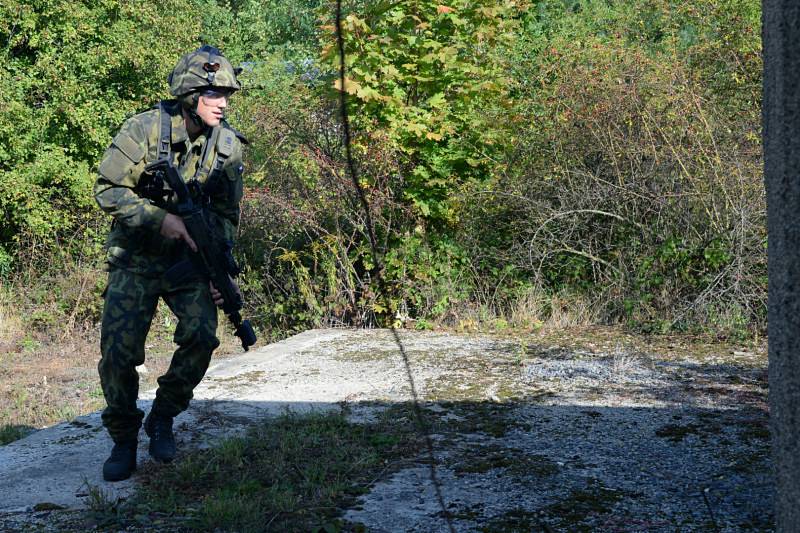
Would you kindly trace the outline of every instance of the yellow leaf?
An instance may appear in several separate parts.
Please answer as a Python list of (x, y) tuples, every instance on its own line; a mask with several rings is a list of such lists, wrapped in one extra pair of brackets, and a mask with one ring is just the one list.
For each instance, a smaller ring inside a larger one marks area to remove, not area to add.
[(392, 65), (391, 64), (384, 66), (380, 67), (380, 69), (385, 75), (387, 79), (390, 79), (400, 74), (400, 72)]
[(429, 131), (426, 135), (426, 139), (438, 141), (442, 139), (444, 137), (440, 134), (434, 133)]
[[(348, 78), (345, 78), (345, 89), (347, 93), (351, 95), (355, 95), (361, 89), (361, 85), (357, 82)], [(336, 90), (341, 90), (341, 79), (336, 79), (333, 85)]]
[(294, 262), (298, 260), (298, 256), (297, 252), (293, 251), (285, 251), (284, 253), (279, 256), (278, 257), (279, 260), (287, 262)]
[(369, 27), (364, 20), (350, 13), (345, 19), (346, 23), (353, 29), (360, 29), (365, 31), (369, 31)]
[(356, 92), (356, 96), (361, 99), (365, 101), (375, 100), (379, 100), (383, 99), (381, 95), (375, 89), (368, 87), (360, 87)]
[(419, 137), (424, 133), (426, 128), (423, 124), (417, 123), (411, 123), (407, 124), (406, 129), (410, 132), (415, 134)]
[(438, 5), (437, 8), (437, 12), (440, 14), (445, 14), (453, 12), (454, 10), (453, 8), (443, 5)]

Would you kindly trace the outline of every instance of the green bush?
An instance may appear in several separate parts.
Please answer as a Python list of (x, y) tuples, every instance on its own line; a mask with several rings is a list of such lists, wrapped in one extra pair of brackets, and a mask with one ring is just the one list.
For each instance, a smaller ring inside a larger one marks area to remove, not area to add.
[[(409, 202), (424, 222), (452, 224), (458, 220), (458, 206), (452, 204), (453, 192), (472, 180), (484, 181), (498, 171), (496, 160), (505, 143), (505, 123), (501, 118), (506, 100), (506, 84), (503, 57), (494, 53), (495, 48), (510, 41), (520, 9), (514, 2), (456, 0), (445, 5), (415, 0), (408, 2), (377, 5), (347, 14), (342, 24), (348, 75), (343, 89), (338, 78), (333, 85), (350, 95), (354, 126), (365, 134), (381, 131), (381, 142), (388, 142), (397, 152), (403, 200)], [(333, 28), (330, 24), (323, 56), (331, 66), (338, 69), (339, 59)], [(368, 184), (374, 183), (374, 178), (365, 173), (362, 177)], [(360, 137), (355, 143), (368, 142)]]
[(93, 171), (100, 156), (124, 118), (153, 104), (164, 93), (166, 76), (179, 55), (196, 43), (199, 27), (194, 17), (186, 16), (197, 8), (195, 3), (178, 0), (140, 4), (114, 0), (100, 3), (69, 0), (35, 0), (29, 3), (11, 0), (0, 7), (0, 75), (6, 82), (4, 89), (4, 112), (0, 117), (0, 204), (3, 216), (0, 232), (0, 266), (7, 275), (10, 270), (10, 260), (36, 240), (43, 254), (85, 227), (98, 214), (91, 196)]
[[(479, 1), (378, 3), (346, 2), (344, 25), (348, 75), (344, 88), (337, 85), (338, 56), (333, 25), (334, 3), (315, 0), (126, 2), (73, 0), (9, 1), (0, 6), (0, 72), (7, 81), (0, 124), (0, 278), (33, 279), (42, 272), (65, 272), (59, 300), (43, 302), (37, 319), (43, 324), (68, 318), (93, 320), (97, 312), (67, 280), (94, 271), (108, 222), (93, 205), (91, 190), (97, 160), (124, 119), (167, 96), (165, 77), (179, 55), (203, 42), (215, 44), (243, 68), (243, 89), (231, 103), (231, 122), (252, 140), (246, 153), (247, 187), (237, 253), (246, 270), (242, 282), (253, 315), (273, 337), (319, 324), (362, 324), (417, 317), (424, 327), (470, 310), (501, 325), (533, 298), (532, 307), (563, 315), (572, 299), (581, 314), (653, 330), (704, 329), (735, 337), (765, 326), (766, 282), (764, 196), (761, 181), (760, 110), (760, 3), (754, 0), (609, 2), (602, 0), (545, 0), (533, 3)], [(390, 292), (389, 305), (377, 295), (375, 260), (367, 238), (364, 215), (344, 163), (337, 90), (347, 91), (360, 181), (367, 194)]]
[(537, 119), (520, 130), (513, 157), (518, 165), (495, 186), (505, 194), (488, 198), (506, 221), (496, 232), (517, 237), (500, 252), (520, 269), (552, 291), (571, 287), (596, 296), (607, 319), (706, 324), (718, 305), (738, 306), (751, 326), (764, 327), (766, 295), (764, 246), (766, 234), (759, 137), (760, 55), (757, 2), (727, 2), (724, 9), (711, 2), (687, 5), (654, 0), (633, 6), (590, 1), (574, 2), (565, 13), (562, 2), (545, 2), (524, 21), (525, 32), (513, 52), (517, 113)]

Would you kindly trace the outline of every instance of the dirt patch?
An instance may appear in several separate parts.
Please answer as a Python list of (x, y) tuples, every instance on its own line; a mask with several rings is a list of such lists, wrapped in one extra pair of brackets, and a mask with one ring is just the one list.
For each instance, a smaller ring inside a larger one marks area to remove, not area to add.
[[(70, 336), (52, 340), (28, 338), (20, 338), (13, 342), (0, 342), (0, 432), (6, 427), (7, 438), (0, 437), (0, 445), (25, 435), (25, 432), (11, 431), (14, 427), (43, 428), (101, 409), (105, 405), (97, 371), (99, 357), (99, 325), (89, 329), (77, 330)], [(163, 308), (157, 315), (147, 341), (145, 364), (138, 368), (140, 379), (140, 389), (144, 391), (155, 387), (157, 378), (167, 371), (175, 346), (172, 341), (174, 323), (165, 320), (170, 316)], [(242, 350), (237, 341), (225, 328), (220, 328), (221, 345), (214, 353), (215, 360), (225, 359)]]

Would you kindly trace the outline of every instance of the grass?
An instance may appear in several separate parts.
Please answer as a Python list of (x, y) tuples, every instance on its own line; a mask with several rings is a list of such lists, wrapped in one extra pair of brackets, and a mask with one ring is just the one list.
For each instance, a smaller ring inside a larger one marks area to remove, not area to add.
[(419, 446), (405, 406), (396, 406), (386, 412), (379, 421), (367, 425), (349, 423), (343, 413), (287, 414), (251, 427), (244, 436), (229, 438), (211, 449), (192, 451), (171, 465), (147, 464), (140, 473), (140, 487), (133, 497), (121, 504), (100, 500), (93, 510), (98, 526), (120, 528), (153, 526), (165, 530), (182, 529), (197, 531), (321, 531), (341, 531), (345, 526), (340, 517), (341, 509), (351, 504), (381, 476), (401, 466), (403, 459), (414, 456)]
[(551, 520), (555, 521), (559, 531), (594, 531), (593, 527), (584, 522), (589, 518), (612, 513), (615, 505), (624, 498), (636, 496), (621, 491), (605, 487), (598, 482), (589, 482), (585, 489), (574, 489), (563, 499), (546, 507), (543, 514)]
[(4, 445), (19, 439), (23, 438), (32, 432), (35, 429), (28, 426), (21, 425), (5, 424), (0, 429), (0, 445)]

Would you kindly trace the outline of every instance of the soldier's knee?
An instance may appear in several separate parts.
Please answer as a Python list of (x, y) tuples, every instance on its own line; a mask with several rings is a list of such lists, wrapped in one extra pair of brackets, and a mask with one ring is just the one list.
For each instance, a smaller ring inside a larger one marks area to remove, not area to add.
[(197, 349), (211, 352), (219, 346), (220, 342), (215, 333), (205, 328), (200, 328), (193, 331), (184, 331), (180, 334), (176, 333), (174, 340), (179, 346), (187, 348), (191, 347)]
[(198, 344), (206, 348), (210, 351), (215, 350), (220, 344), (220, 340), (213, 334), (208, 335), (201, 335), (198, 340)]
[(115, 372), (129, 370), (144, 363), (145, 359), (144, 342), (144, 338), (137, 342), (126, 342), (120, 339), (106, 338), (101, 341), (101, 358), (98, 364), (98, 369), (102, 372)]

